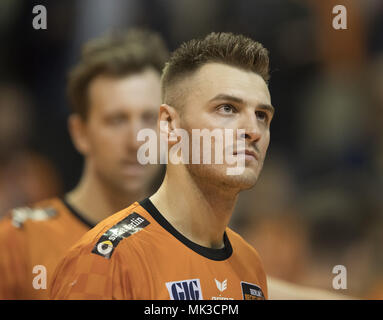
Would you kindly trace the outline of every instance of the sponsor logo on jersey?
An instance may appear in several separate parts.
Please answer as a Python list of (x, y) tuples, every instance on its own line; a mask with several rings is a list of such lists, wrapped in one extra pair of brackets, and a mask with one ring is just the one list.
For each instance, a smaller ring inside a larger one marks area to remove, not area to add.
[(260, 287), (254, 284), (249, 283), (245, 282), (242, 281), (241, 283), (243, 298), (245, 300), (265, 300), (265, 298), (262, 291)]
[(97, 242), (92, 251), (92, 252), (101, 256), (105, 258), (110, 259), (115, 248), (116, 248), (120, 241), (140, 231), (145, 227), (150, 224), (145, 218), (134, 212), (133, 212), (104, 233)]
[(227, 289), (227, 279), (223, 280), (225, 281), (220, 282), (216, 279), (215, 278), (216, 285), (218, 289), (221, 293), (225, 290)]
[(12, 210), (12, 224), (16, 227), (20, 229), (26, 220), (41, 221), (47, 220), (51, 218), (57, 214), (57, 211), (53, 208), (39, 208), (19, 207), (21, 208), (16, 208)]
[(225, 291), (227, 288), (227, 279), (221, 282), (216, 279), (214, 279), (217, 287), (220, 292), (219, 296), (212, 296), (212, 300), (233, 300), (233, 298), (227, 297), (223, 297), (221, 296), (223, 291)]
[(184, 280), (171, 282), (167, 282), (166, 284), (171, 300), (203, 300), (201, 287), (199, 279), (191, 279), (189, 280)]

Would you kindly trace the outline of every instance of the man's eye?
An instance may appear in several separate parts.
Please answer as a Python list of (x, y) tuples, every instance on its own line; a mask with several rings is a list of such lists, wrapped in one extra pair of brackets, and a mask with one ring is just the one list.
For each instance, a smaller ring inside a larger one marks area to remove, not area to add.
[(112, 125), (118, 125), (123, 123), (125, 119), (125, 117), (121, 116), (114, 116), (116, 117), (111, 117), (108, 119), (107, 120), (108, 123)]
[(268, 120), (268, 116), (266, 112), (260, 111), (256, 111), (256, 115), (259, 120), (262, 121), (266, 122)]
[(158, 116), (157, 113), (145, 113), (144, 115), (143, 113), (142, 119), (143, 119), (145, 123), (151, 124), (155, 124), (157, 121)]
[(225, 105), (222, 105), (217, 108), (218, 112), (222, 113), (223, 114), (232, 114), (236, 112), (237, 110), (232, 105), (228, 104), (223, 104)]

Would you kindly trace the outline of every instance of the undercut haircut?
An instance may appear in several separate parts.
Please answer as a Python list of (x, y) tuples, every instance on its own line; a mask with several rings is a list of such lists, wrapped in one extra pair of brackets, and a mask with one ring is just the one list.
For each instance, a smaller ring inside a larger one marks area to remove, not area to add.
[(197, 71), (199, 68), (208, 63), (221, 63), (240, 68), (247, 71), (251, 71), (261, 76), (267, 85), (270, 77), (269, 72), (269, 57), (268, 50), (264, 48), (262, 44), (242, 35), (230, 33), (213, 33), (208, 34), (204, 39), (194, 39), (184, 43), (172, 53), (170, 59), (165, 65), (162, 75), (161, 80), (162, 98), (163, 102), (174, 107), (180, 107), (180, 96), (186, 91), (178, 87), (174, 89), (175, 85), (183, 79)]
[(101, 75), (112, 77), (119, 78), (138, 73), (149, 67), (153, 68), (161, 74), (163, 68), (165, 63), (169, 57), (169, 52), (165, 43), (159, 34), (148, 30), (138, 29), (132, 29), (128, 31), (112, 32), (98, 38), (92, 39), (83, 46), (80, 60), (69, 73), (67, 91), (70, 102), (72, 112), (79, 114), (85, 121), (89, 113), (88, 89), (90, 84), (93, 79)]

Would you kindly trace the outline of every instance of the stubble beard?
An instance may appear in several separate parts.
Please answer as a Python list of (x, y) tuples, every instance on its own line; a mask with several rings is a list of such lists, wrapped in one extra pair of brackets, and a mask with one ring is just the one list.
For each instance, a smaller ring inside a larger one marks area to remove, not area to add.
[(260, 170), (254, 171), (254, 169), (249, 168), (245, 168), (244, 172), (239, 175), (228, 175), (226, 171), (228, 167), (224, 165), (210, 164), (186, 164), (185, 166), (190, 175), (197, 185), (206, 186), (211, 186), (212, 189), (217, 189), (223, 192), (227, 192), (237, 194), (241, 191), (244, 190), (250, 189), (256, 184)]

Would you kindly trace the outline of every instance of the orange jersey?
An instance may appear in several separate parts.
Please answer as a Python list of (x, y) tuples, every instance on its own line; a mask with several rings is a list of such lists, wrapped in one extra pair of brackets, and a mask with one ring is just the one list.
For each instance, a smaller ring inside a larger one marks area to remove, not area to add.
[[(53, 198), (39, 203), (31, 207), (18, 208), (11, 211), (7, 216), (0, 220), (0, 299), (48, 299), (49, 284), (56, 266), (62, 255), (92, 227), (88, 222), (84, 220), (64, 201), (58, 198)], [(44, 288), (42, 276), (45, 276), (46, 290)]]
[(116, 299), (171, 300), (246, 299), (257, 300), (267, 298), (266, 276), (256, 250), (231, 229), (227, 228), (224, 234), (224, 248), (218, 249), (203, 247), (187, 239), (169, 224), (148, 198), (143, 201), (136, 202), (129, 207), (105, 219), (82, 237), (80, 241), (69, 250), (56, 269), (51, 288), (51, 299)]

